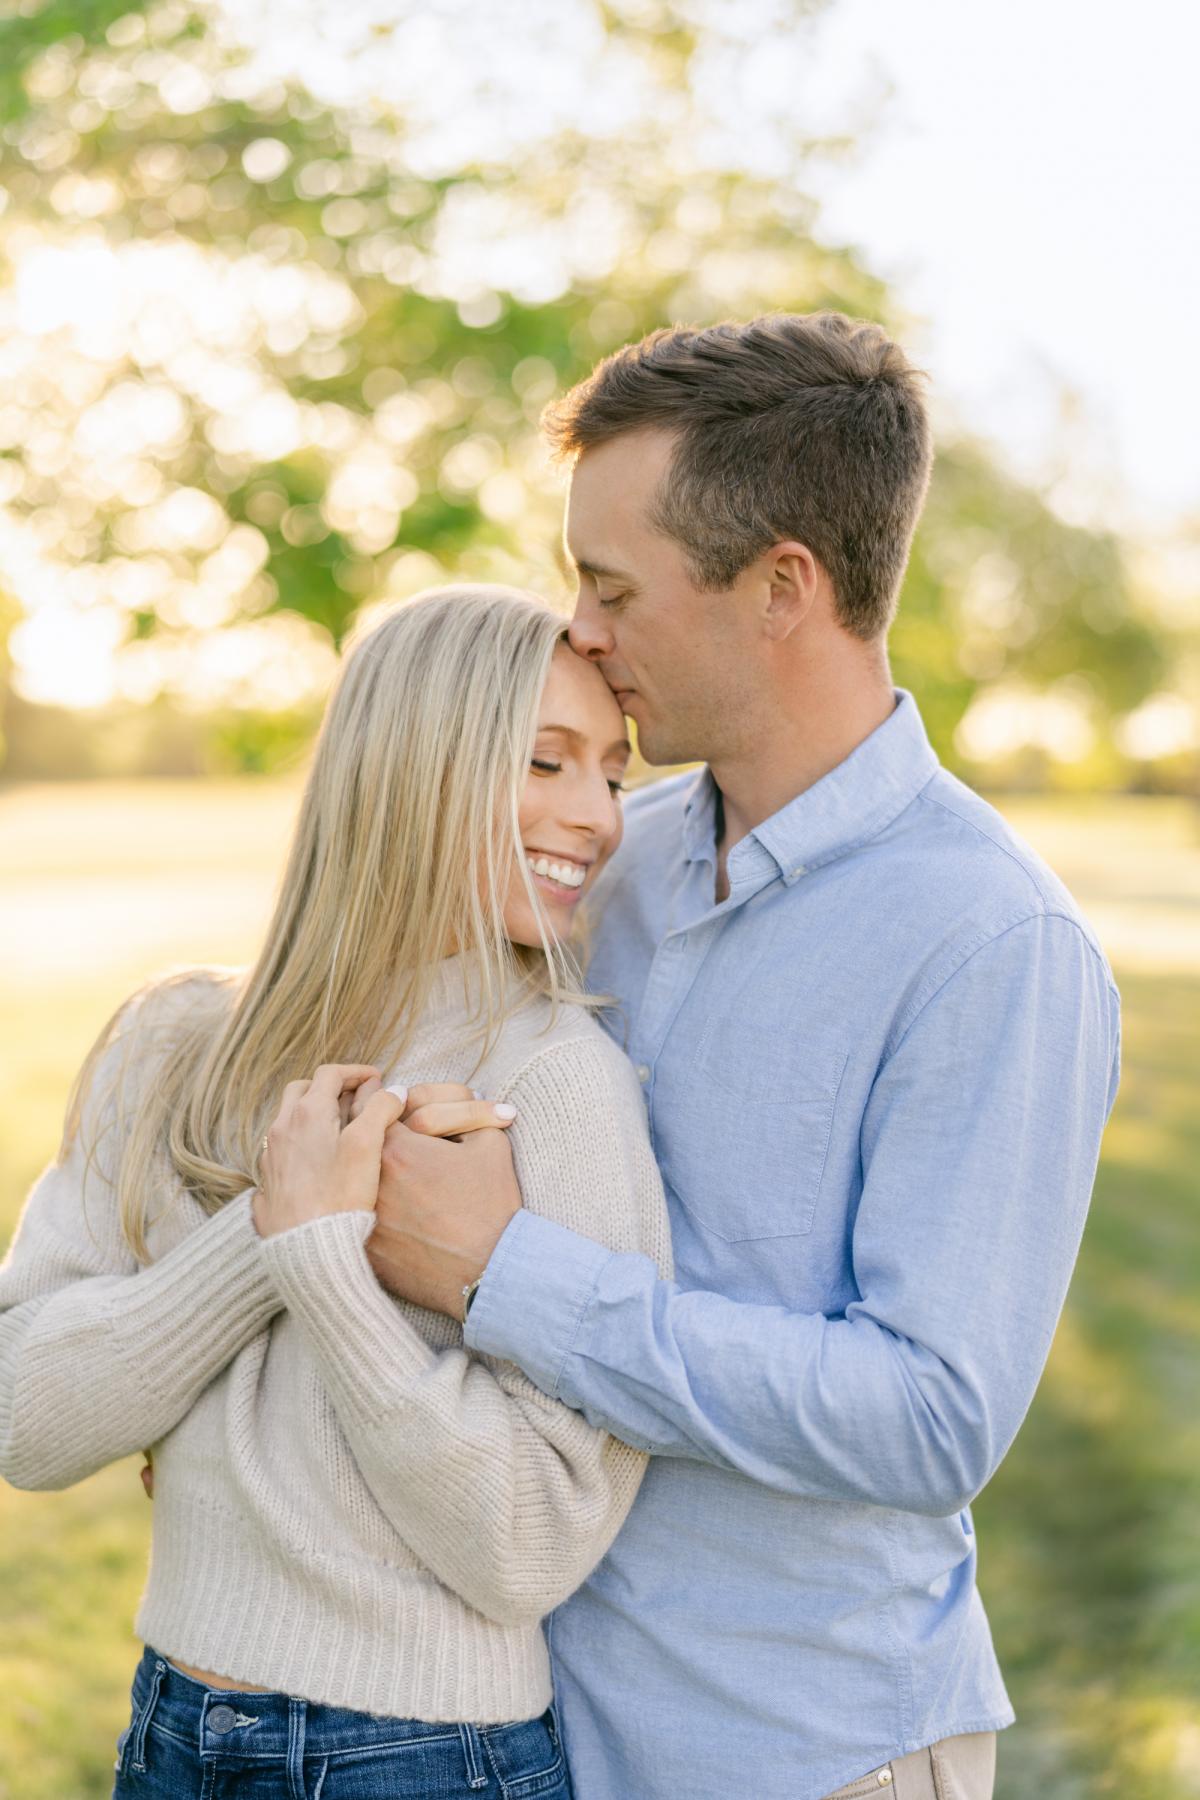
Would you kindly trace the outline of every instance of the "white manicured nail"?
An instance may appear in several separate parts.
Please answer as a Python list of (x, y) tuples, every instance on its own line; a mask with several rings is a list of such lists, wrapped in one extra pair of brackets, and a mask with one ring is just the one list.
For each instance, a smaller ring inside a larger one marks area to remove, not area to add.
[(385, 1085), (384, 1091), (393, 1095), (401, 1102), (407, 1100), (408, 1090), (405, 1085), (398, 1083), (390, 1083)]
[(512, 1105), (508, 1103), (500, 1103), (494, 1106), (494, 1111), (497, 1118), (504, 1120), (510, 1120), (515, 1119), (518, 1110)]

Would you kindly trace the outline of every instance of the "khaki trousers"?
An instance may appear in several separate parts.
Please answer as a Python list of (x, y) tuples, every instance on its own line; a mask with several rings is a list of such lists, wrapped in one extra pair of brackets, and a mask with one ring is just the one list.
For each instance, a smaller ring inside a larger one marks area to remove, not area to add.
[(894, 1760), (836, 1790), (826, 1800), (867, 1800), (868, 1796), (893, 1800), (992, 1800), (996, 1757), (996, 1733), (990, 1732), (955, 1736)]

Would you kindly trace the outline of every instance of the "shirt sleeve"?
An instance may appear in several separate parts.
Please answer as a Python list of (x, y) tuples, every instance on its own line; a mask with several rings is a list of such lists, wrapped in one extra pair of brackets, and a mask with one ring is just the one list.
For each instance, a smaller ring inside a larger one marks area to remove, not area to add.
[(705, 1460), (789, 1494), (850, 1499), (936, 1516), (951, 1515), (980, 1491), (1008, 1449), (1039, 1381), (1077, 1252), (1119, 1067), (1119, 1006), (1104, 964), (1073, 921), (1053, 915), (1026, 919), (975, 951), (925, 1005), (878, 1072), (861, 1125), (863, 1184), (852, 1230), (852, 1266), (858, 1297), (834, 1318), (738, 1301), (661, 1280), (646, 1258), (608, 1254), (545, 1220), (518, 1214), (498, 1246), (471, 1311), (468, 1341), (519, 1363), (544, 1391), (580, 1408), (592, 1422), (657, 1453)]
[[(262, 1253), (284, 1303), (307, 1337), (356, 1463), (389, 1523), (436, 1577), (484, 1615), (502, 1624), (535, 1623), (577, 1587), (603, 1556), (628, 1512), (646, 1468), (646, 1456), (543, 1392), (511, 1362), (472, 1355), (460, 1342), (436, 1348), (379, 1282), (365, 1252), (375, 1215), (359, 1211), (313, 1220), (263, 1240)], [(519, 1108), (514, 1151), (527, 1204), (556, 1206), (565, 1193), (575, 1197), (575, 1210), (607, 1244), (642, 1245), (670, 1267), (665, 1202), (649, 1148), (635, 1080), (613, 1093), (608, 1048), (566, 1046), (540, 1058), (506, 1093)]]
[(280, 1308), (260, 1261), (248, 1190), (205, 1220), (149, 1267), (140, 1268), (123, 1239), (112, 1181), (118, 1110), (114, 1085), (125, 1065), (128, 1046), (122, 1034), (99, 1061), (80, 1124), (66, 1157), (46, 1170), (26, 1199), (12, 1244), (0, 1268), (0, 1473), (17, 1488), (56, 1489), (71, 1485), (111, 1462), (156, 1442), (183, 1418), (204, 1388)]

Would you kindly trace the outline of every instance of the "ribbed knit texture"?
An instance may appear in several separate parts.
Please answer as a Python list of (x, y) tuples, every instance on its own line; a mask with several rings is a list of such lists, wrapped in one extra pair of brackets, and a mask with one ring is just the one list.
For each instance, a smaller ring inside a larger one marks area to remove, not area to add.
[[(264, 1240), (256, 1234), (246, 1193), (210, 1218), (183, 1192), (148, 1235), (154, 1261), (140, 1271), (121, 1240), (112, 1190), (95, 1167), (86, 1181), (79, 1141), (63, 1165), (49, 1168), (31, 1192), (0, 1276), (0, 1472), (20, 1487), (64, 1487), (129, 1452), (154, 1446), (155, 1484), (152, 1566), (134, 1628), (164, 1654), (256, 1687), (370, 1712), (435, 1721), (503, 1722), (537, 1715), (550, 1701), (549, 1666), (539, 1622), (601, 1559), (633, 1501), (647, 1459), (542, 1394), (513, 1365), (467, 1352), (458, 1323), (394, 1299), (379, 1284), (365, 1254), (372, 1213), (335, 1213)], [(515, 1014), (478, 1072), (470, 1032), (469, 964), (455, 957), (443, 965), (419, 1035), (393, 1079), (465, 1082), (519, 1109), (510, 1137), (526, 1206), (618, 1250), (642, 1251), (670, 1271), (666, 1211), (638, 1082), (626, 1060), (588, 1015), (565, 1007), (551, 1028), (549, 1003), (536, 1000)], [(153, 1074), (144, 1065), (127, 1073), (129, 1083)]]

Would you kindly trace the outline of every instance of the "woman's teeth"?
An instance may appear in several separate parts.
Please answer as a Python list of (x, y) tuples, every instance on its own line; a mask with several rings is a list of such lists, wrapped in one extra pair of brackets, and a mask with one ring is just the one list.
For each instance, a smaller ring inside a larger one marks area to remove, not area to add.
[(555, 862), (544, 856), (527, 859), (532, 872), (536, 875), (547, 877), (563, 886), (576, 889), (582, 887), (586, 878), (586, 869), (575, 864)]

